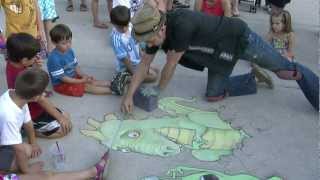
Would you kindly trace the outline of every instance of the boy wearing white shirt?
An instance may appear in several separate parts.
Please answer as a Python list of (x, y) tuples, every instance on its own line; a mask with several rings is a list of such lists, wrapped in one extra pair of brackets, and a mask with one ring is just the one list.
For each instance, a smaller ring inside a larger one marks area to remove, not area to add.
[[(37, 157), (41, 154), (41, 150), (36, 141), (33, 125), (27, 103), (37, 101), (42, 95), (48, 84), (49, 78), (45, 71), (38, 69), (29, 69), (31, 70), (26, 70), (18, 75), (15, 85), (15, 89), (8, 89), (0, 98), (0, 168), (0, 172), (11, 171), (19, 171), (23, 173), (29, 173), (40, 172), (43, 167), (43, 162), (36, 162), (32, 164), (28, 165), (28, 159)], [(20, 131), (23, 126), (28, 138), (28, 143), (23, 143)]]

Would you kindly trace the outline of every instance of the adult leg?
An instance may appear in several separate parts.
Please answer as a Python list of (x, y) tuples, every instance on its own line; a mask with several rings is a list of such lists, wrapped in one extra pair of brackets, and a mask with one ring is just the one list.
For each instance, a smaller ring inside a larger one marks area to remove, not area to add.
[(86, 0), (81, 0), (80, 7), (80, 11), (81, 11), (83, 12), (88, 11), (88, 9), (87, 5)]
[(258, 35), (255, 33), (248, 30), (247, 37), (248, 35), (248, 46), (244, 53), (240, 58), (250, 61), (257, 64), (262, 67), (274, 72), (279, 78), (287, 80), (296, 80), (302, 91), (314, 108), (319, 109), (319, 77), (314, 73), (306, 67), (300, 64), (295, 62), (291, 62), (284, 57), (277, 51), (273, 48)]
[(109, 14), (110, 14), (111, 11), (113, 7), (113, 0), (106, 0), (107, 2), (108, 15)]
[(46, 37), (47, 43), (47, 49), (48, 53), (52, 51), (54, 48), (54, 46), (51, 40), (50, 35), (50, 31), (54, 25), (52, 21), (53, 20), (45, 20), (44, 23), (44, 29)]
[(208, 101), (214, 102), (217, 101), (224, 99), (227, 95), (230, 96), (238, 96), (254, 94), (257, 92), (255, 77), (252, 73), (249, 73), (241, 75), (229, 77), (229, 75), (226, 75), (218, 74), (213, 71), (209, 69), (208, 70), (208, 74), (207, 91), (206, 96)]
[(233, 0), (231, 1), (232, 7), (232, 12), (233, 16), (239, 16), (240, 15), (239, 10), (239, 0)]
[(95, 27), (100, 28), (108, 28), (107, 24), (106, 23), (102, 23), (99, 19), (98, 13), (99, 5), (99, 0), (92, 0), (91, 3), (92, 13), (93, 19), (93, 23)]

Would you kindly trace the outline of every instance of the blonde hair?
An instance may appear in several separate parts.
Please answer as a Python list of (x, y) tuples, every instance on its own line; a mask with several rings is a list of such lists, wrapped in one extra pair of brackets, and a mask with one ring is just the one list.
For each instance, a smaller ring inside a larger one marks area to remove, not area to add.
[(272, 14), (270, 17), (270, 32), (274, 32), (272, 28), (272, 18), (275, 17), (281, 17), (281, 21), (284, 25), (284, 29), (282, 30), (286, 33), (290, 33), (293, 32), (291, 17), (291, 15), (288, 11), (284, 10), (279, 14)]

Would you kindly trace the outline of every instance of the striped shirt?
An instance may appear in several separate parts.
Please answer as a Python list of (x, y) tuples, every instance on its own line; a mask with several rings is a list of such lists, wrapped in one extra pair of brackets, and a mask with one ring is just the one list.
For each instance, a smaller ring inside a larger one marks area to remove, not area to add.
[(115, 54), (116, 58), (116, 71), (119, 72), (126, 70), (126, 67), (124, 63), (124, 60), (129, 59), (132, 65), (135, 66), (139, 64), (141, 59), (139, 49), (139, 45), (131, 35), (131, 33), (132, 25), (130, 24), (128, 29), (130, 29), (125, 33), (121, 33), (119, 32), (114, 28), (111, 34), (111, 45)]

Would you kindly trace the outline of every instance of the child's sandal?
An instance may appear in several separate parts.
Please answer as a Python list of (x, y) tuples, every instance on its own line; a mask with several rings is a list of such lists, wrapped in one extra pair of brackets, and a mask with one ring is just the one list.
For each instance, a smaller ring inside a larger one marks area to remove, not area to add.
[(105, 162), (106, 163), (102, 166), (101, 166), (99, 161), (95, 166), (96, 170), (97, 170), (97, 174), (95, 178), (95, 180), (103, 180), (103, 176), (105, 168), (108, 162), (109, 154), (109, 150), (102, 156), (101, 160), (104, 160)]

